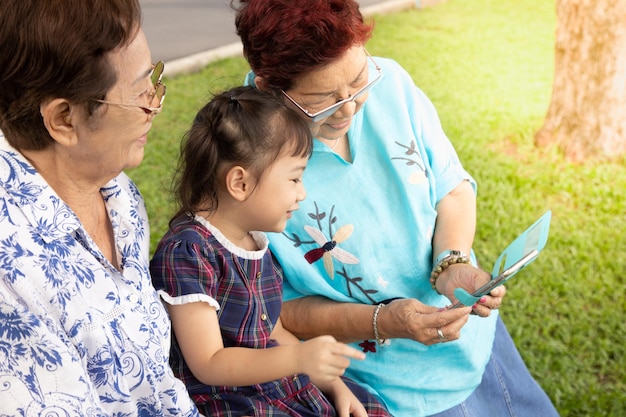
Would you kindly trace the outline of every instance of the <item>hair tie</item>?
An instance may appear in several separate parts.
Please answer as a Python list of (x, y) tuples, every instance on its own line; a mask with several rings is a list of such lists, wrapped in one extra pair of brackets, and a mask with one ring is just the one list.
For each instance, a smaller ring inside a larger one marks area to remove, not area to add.
[(234, 95), (231, 95), (230, 98), (229, 103), (236, 109), (240, 109), (238, 108), (242, 105), (241, 104), (238, 97)]

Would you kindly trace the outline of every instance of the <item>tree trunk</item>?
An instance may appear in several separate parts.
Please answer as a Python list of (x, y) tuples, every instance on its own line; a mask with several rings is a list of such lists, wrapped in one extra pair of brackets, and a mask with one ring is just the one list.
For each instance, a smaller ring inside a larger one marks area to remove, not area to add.
[(618, 159), (626, 155), (626, 0), (556, 0), (557, 14), (557, 26), (555, 48), (555, 68), (552, 98), (543, 127), (536, 133), (535, 142), (538, 146), (557, 145), (569, 160), (579, 163), (589, 158), (609, 160)]

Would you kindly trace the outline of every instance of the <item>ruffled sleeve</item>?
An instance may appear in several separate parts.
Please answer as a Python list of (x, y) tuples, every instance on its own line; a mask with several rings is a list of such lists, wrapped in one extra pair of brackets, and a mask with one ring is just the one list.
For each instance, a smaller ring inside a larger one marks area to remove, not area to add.
[(216, 300), (219, 274), (215, 254), (209, 250), (204, 236), (192, 229), (186, 229), (163, 239), (157, 248), (151, 262), (150, 267), (153, 284), (161, 297), (167, 304), (178, 305), (193, 302), (205, 302), (219, 310), (219, 304)]

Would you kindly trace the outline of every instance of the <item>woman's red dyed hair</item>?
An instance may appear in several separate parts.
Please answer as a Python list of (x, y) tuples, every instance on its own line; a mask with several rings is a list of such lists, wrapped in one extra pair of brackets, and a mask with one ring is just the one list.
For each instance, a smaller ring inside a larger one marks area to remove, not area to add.
[(238, 8), (233, 0), (231, 6), (237, 10), (236, 23), (237, 32), (241, 39), (245, 57), (256, 75), (262, 77), (270, 88), (289, 90), (298, 77), (333, 62), (355, 45), (362, 45), (371, 37), (373, 25), (365, 23), (356, 0), (240, 0)]

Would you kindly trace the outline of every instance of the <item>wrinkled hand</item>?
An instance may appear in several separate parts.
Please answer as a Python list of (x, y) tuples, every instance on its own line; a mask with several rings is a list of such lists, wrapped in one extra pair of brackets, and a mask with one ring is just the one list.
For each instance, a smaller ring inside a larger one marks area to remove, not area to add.
[[(415, 340), (425, 345), (429, 345), (458, 339), (460, 335), (460, 330), (468, 320), (471, 309), (467, 307), (450, 310), (446, 310), (426, 305), (415, 299), (398, 299), (385, 306), (380, 310), (377, 320), (380, 338), (405, 338)], [(440, 330), (444, 339), (440, 337), (438, 330)]]
[(307, 374), (314, 384), (319, 385), (333, 381), (338, 377), (344, 374), (345, 370), (350, 365), (350, 358), (362, 360), (366, 357), (364, 353), (345, 344), (336, 341), (334, 337), (330, 336), (321, 336), (302, 342), (299, 347), (299, 356), (298, 360), (299, 366), (303, 373)]
[[(457, 288), (462, 288), (471, 293), (485, 284), (492, 278), (487, 272), (468, 264), (456, 264), (450, 266), (442, 272), (437, 281), (438, 288), (443, 288), (443, 294), (449, 298), (454, 305), (458, 301), (454, 296), (454, 290)], [(492, 290), (490, 294), (483, 297), (473, 306), (473, 312), (482, 317), (488, 317), (491, 313), (491, 311), (499, 308), (506, 293), (506, 288), (502, 285)]]

